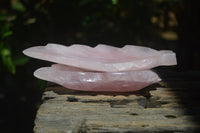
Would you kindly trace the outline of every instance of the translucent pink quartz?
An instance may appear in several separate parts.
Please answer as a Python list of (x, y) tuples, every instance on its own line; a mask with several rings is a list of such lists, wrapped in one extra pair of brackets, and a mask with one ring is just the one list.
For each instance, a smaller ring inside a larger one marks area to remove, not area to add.
[(164, 50), (158, 51), (150, 48), (138, 46), (127, 45), (122, 48), (119, 48), (111, 46), (100, 44), (93, 48), (85, 45), (77, 45), (65, 46), (57, 44), (49, 44), (45, 46), (38, 46), (29, 48), (23, 51), (24, 54), (31, 57), (45, 60), (65, 65), (72, 66), (89, 70), (107, 72), (118, 72), (125, 71), (140, 70), (144, 70), (148, 69), (162, 65), (175, 65), (177, 64), (176, 60), (176, 56), (174, 52), (168, 50)]
[(91, 91), (104, 91), (123, 92), (136, 91), (145, 87), (149, 85), (157, 82), (161, 80), (158, 76), (157, 74), (152, 71), (148, 70), (139, 71), (119, 72), (89, 72), (81, 69), (63, 65), (57, 64), (55, 64), (50, 67), (46, 67), (40, 68), (34, 72), (34, 74), (37, 78), (45, 80), (59, 84), (67, 88), (74, 89), (74, 90)]
[(161, 80), (157, 74), (152, 71), (148, 69), (162, 65), (168, 66), (177, 64), (176, 60), (176, 56), (174, 52), (168, 50), (164, 50), (158, 51), (150, 48), (138, 46), (127, 45), (122, 48), (119, 48), (100, 44), (93, 48), (88, 46), (78, 44), (69, 46), (65, 46), (57, 44), (49, 44), (45, 46), (38, 46), (26, 49), (22, 52), (28, 56), (53, 62), (58, 63), (49, 67), (40, 68), (33, 73), (38, 78), (56, 83), (70, 89), (86, 91), (112, 91), (121, 92), (136, 91)]

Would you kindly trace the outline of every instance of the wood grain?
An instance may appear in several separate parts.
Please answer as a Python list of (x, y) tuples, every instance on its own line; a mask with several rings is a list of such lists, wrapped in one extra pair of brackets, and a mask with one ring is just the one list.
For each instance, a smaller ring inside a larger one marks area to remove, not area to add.
[(82, 92), (69, 90), (65, 88), (57, 86), (49, 87), (46, 90), (43, 95), (43, 101), (37, 113), (34, 130), (35, 133), (75, 133), (84, 132), (91, 133), (100, 132), (123, 133), (131, 132), (136, 133), (144, 133), (142, 132), (150, 133), (154, 132), (155, 133), (165, 132), (170, 133), (191, 133), (199, 131), (200, 123), (200, 111), (199, 94), (198, 89), (200, 84), (199, 80), (166, 80), (166, 81), (159, 83), (165, 86), (151, 86), (138, 92), (120, 93), (108, 93), (102, 92), (98, 93), (92, 92)]

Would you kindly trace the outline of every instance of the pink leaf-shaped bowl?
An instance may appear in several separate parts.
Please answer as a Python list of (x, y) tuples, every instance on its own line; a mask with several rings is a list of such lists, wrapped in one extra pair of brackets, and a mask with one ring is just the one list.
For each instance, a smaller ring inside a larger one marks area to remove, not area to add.
[(111, 72), (133, 71), (134, 70), (145, 70), (162, 65), (175, 65), (177, 64), (176, 60), (176, 56), (174, 52), (167, 50), (162, 50), (160, 51), (145, 47), (129, 45), (127, 45), (121, 48), (100, 44), (93, 48), (88, 46), (82, 45), (77, 45), (79, 44), (69, 46), (65, 46), (57, 44), (49, 44), (45, 46), (37, 46), (29, 48), (22, 52), (26, 55), (35, 58), (49, 61), (61, 64), (80, 68), (94, 71)]
[(94, 72), (88, 71), (78, 68), (63, 65), (57, 64), (55, 64), (50, 67), (46, 67), (40, 68), (34, 72), (34, 74), (37, 78), (45, 80), (56, 83), (70, 89), (76, 90), (87, 91), (106, 91), (121, 92), (125, 92), (136, 91), (157, 82), (161, 80), (158, 75), (154, 72), (149, 70), (138, 71), (120, 72)]

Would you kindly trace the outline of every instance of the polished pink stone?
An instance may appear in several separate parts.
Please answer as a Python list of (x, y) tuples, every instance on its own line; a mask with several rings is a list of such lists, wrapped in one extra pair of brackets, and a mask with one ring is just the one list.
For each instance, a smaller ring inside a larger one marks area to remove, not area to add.
[(34, 74), (37, 78), (45, 80), (59, 84), (67, 88), (76, 90), (87, 91), (106, 91), (121, 92), (125, 92), (136, 91), (145, 87), (149, 85), (157, 82), (161, 80), (156, 73), (150, 70), (137, 71), (119, 72), (94, 72), (83, 70), (79, 68), (72, 67), (58, 64), (55, 64), (50, 67), (46, 67), (40, 68), (34, 72)]
[(136, 91), (157, 82), (161, 80), (158, 75), (154, 72), (148, 69), (159, 66), (163, 65), (168, 66), (177, 64), (176, 58), (176, 54), (169, 50), (162, 50), (160, 51), (145, 47), (139, 46), (127, 45), (121, 48), (100, 44), (93, 48), (88, 46), (84, 45), (75, 44), (70, 46), (65, 46), (57, 44), (49, 44), (45, 46), (37, 46), (29, 48), (22, 52), (26, 55), (35, 58), (49, 61), (54, 62), (60, 64), (55, 64), (50, 67), (46, 67), (40, 68), (33, 73), (38, 78), (59, 84), (67, 88), (76, 90), (89, 91), (106, 91), (125, 92)]
[(100, 44), (93, 48), (85, 45), (77, 45), (79, 44), (69, 46), (65, 46), (57, 44), (49, 44), (45, 46), (37, 46), (29, 48), (23, 51), (24, 54), (31, 57), (45, 60), (53, 62), (70, 66), (76, 67), (93, 71), (112, 72), (130, 71), (137, 70), (145, 70), (162, 65), (167, 65), (165, 66), (173, 65), (177, 65), (175, 53), (169, 50), (162, 50), (160, 51), (145, 47), (139, 46), (127, 45), (121, 48)]

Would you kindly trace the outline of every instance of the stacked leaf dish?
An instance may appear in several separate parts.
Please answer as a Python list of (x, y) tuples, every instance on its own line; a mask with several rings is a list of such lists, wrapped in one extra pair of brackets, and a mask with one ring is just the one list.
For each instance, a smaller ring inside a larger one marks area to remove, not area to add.
[(70, 89), (76, 90), (87, 91), (106, 91), (125, 92), (136, 91), (157, 82), (161, 80), (157, 74), (149, 69), (159, 66), (168, 66), (177, 64), (176, 58), (176, 54), (169, 50), (160, 50), (160, 51), (145, 47), (139, 46), (127, 45), (121, 48), (100, 44), (95, 47), (91, 47), (84, 45), (75, 44), (70, 46), (65, 46), (57, 44), (48, 44), (45, 46), (37, 46), (29, 48), (22, 52), (26, 55), (35, 58), (49, 61), (57, 63), (49, 67), (40, 68), (34, 72), (34, 76), (41, 79), (56, 83)]

